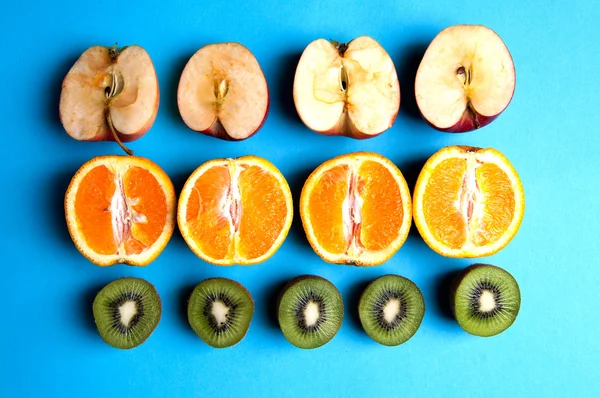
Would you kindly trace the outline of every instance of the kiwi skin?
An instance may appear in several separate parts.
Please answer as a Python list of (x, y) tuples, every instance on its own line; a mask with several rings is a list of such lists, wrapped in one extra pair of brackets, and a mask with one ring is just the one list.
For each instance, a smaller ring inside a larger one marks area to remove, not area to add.
[[(455, 302), (455, 296), (458, 288), (460, 284), (467, 275), (472, 271), (479, 268), (484, 267), (491, 267), (495, 268), (500, 269), (508, 273), (509, 272), (500, 267), (489, 264), (477, 263), (469, 266), (462, 270), (458, 274), (453, 280), (450, 290), (450, 305), (452, 314), (456, 319)], [(511, 327), (516, 320), (516, 316), (515, 318), (504, 330), (504, 331)], [(496, 335), (480, 336), (477, 337), (492, 337)]]
[[(214, 277), (212, 278), (208, 278), (203, 280), (194, 286), (188, 297), (186, 305), (186, 312), (188, 315), (188, 322), (193, 330), (193, 327), (189, 321), (189, 313), (187, 309), (189, 309), (189, 303), (191, 299), (193, 293), (197, 285), (201, 283), (206, 281), (217, 280), (224, 280), (232, 283), (236, 285), (246, 292), (250, 299), (251, 305), (252, 315), (254, 314), (255, 304), (254, 300), (252, 296), (245, 286), (234, 280), (226, 278), (218, 277)], [(246, 336), (250, 328), (250, 324), (242, 336), (239, 341), (233, 344), (226, 347), (217, 347), (211, 346), (214, 348), (227, 348), (232, 347), (240, 343)]]
[[(107, 286), (111, 283), (121, 280), (128, 279), (137, 279), (146, 282), (154, 291), (158, 300), (158, 306), (160, 311), (159, 316), (159, 320), (162, 316), (162, 302), (157, 290), (155, 286), (151, 283), (144, 279), (132, 277), (122, 277), (124, 278), (119, 278), (111, 282), (103, 287), (103, 288)], [(124, 350), (129, 350), (137, 347), (143, 344), (153, 333), (156, 328), (144, 338), (136, 345), (132, 347), (124, 346), (115, 346), (107, 340), (102, 332), (101, 334), (99, 328), (98, 330), (100, 335), (104, 342), (113, 347)], [(95, 304), (98, 294), (94, 300)]]
[[(363, 290), (360, 297), (356, 308), (358, 313), (358, 311), (360, 306), (360, 302), (361, 302), (368, 289), (372, 285), (378, 280), (383, 277), (388, 276), (398, 276), (400, 275), (391, 274), (387, 274), (377, 278), (369, 283)], [(409, 339), (404, 342), (400, 344), (394, 345), (390, 345), (377, 341), (376, 342), (383, 345), (390, 347), (392, 347), (400, 345), (405, 343), (409, 340), (414, 336), (418, 330), (418, 328), (413, 335)], [(425, 314), (426, 308), (426, 304), (423, 298), (423, 311)], [(410, 280), (409, 281), (416, 286), (416, 284)], [(422, 318), (419, 324), (419, 328), (422, 322)], [(418, 290), (418, 285), (417, 288)], [(422, 291), (421, 294), (422, 296)], [(359, 318), (360, 320), (360, 315)]]
[[(309, 279), (319, 279), (332, 284), (332, 282), (325, 278), (315, 275), (305, 274), (307, 275), (301, 275), (294, 278), (288, 281), (280, 291), (277, 299), (276, 306), (276, 313), (279, 314), (281, 301), (284, 295), (289, 288), (295, 284), (304, 280)], [(343, 305), (340, 314), (342, 321), (345, 314)], [(281, 329), (281, 324), (278, 316), (278, 322)], [(340, 327), (341, 329), (341, 324)]]

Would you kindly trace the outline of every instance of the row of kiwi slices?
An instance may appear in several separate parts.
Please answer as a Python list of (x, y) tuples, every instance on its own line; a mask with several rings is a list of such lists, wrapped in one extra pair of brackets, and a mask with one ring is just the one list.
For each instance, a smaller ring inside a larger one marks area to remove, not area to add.
[[(460, 326), (469, 333), (480, 336), (491, 336), (501, 333), (514, 323), (520, 307), (520, 292), (517, 282), (507, 271), (492, 265), (477, 264), (466, 268), (455, 280), (451, 300), (453, 312)], [(288, 282), (278, 298), (277, 313), (279, 324), (286, 339), (295, 346), (306, 349), (318, 348), (331, 341), (340, 329), (345, 311), (341, 294), (329, 280), (313, 275), (302, 275)], [(133, 348), (143, 343), (158, 325), (161, 315), (161, 301), (156, 289), (147, 281), (137, 278), (123, 278), (111, 282), (98, 293), (93, 305), (94, 318), (101, 337), (112, 346), (123, 349)], [(420, 327), (425, 311), (425, 303), (420, 289), (411, 281), (399, 275), (385, 275), (370, 283), (360, 297), (358, 308), (360, 321), (365, 331), (374, 341), (387, 346), (397, 346), (409, 340)], [(195, 287), (188, 301), (188, 320), (192, 328), (203, 341), (215, 348), (231, 347), (242, 340), (248, 331), (254, 310), (254, 302), (248, 290), (235, 281), (223, 278), (211, 278), (203, 281)]]

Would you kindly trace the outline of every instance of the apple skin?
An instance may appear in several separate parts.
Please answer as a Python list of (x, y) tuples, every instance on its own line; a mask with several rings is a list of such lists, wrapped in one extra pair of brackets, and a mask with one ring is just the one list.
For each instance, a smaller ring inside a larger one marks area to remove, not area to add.
[[(343, 136), (354, 139), (363, 140), (376, 137), (389, 130), (395, 122), (399, 111), (401, 100), (401, 96), (400, 83), (395, 66), (388, 53), (380, 44), (370, 37), (363, 36), (352, 39), (349, 43), (341, 43), (334, 40), (328, 40), (335, 47), (342, 57), (346, 51), (350, 47), (353, 42), (366, 38), (371, 40), (377, 44), (385, 54), (389, 57), (395, 78), (394, 82), (397, 86), (397, 103), (395, 107), (395, 112), (390, 118), (389, 124), (385, 129), (373, 134), (367, 134), (357, 129), (350, 119), (347, 109), (345, 109), (336, 124), (328, 130), (321, 130), (310, 127), (310, 123), (304, 118), (307, 116), (300, 112), (298, 103), (302, 101), (298, 97), (296, 89), (293, 90), (293, 98), (297, 113), (300, 119), (308, 128), (316, 133), (327, 136)], [(325, 39), (317, 39), (309, 44), (300, 57), (296, 69), (294, 80), (294, 86), (298, 77), (299, 70), (305, 58), (309, 57), (307, 50), (311, 45), (319, 40)]]
[[(487, 117), (479, 114), (473, 115), (469, 109), (466, 109), (461, 118), (454, 126), (447, 128), (440, 128), (436, 126), (423, 117), (429, 125), (438, 130), (443, 132), (454, 133), (464, 133), (472, 131), (483, 127), (489, 124), (499, 116), (500, 114), (493, 116)], [(480, 124), (477, 127), (477, 121)]]
[(260, 124), (251, 134), (246, 137), (242, 138), (234, 138), (228, 135), (220, 122), (217, 119), (210, 128), (205, 130), (193, 130), (205, 135), (220, 139), (227, 141), (236, 142), (242, 141), (250, 138), (254, 136), (264, 125), (267, 119), (270, 109), (270, 94), (267, 85), (267, 104), (264, 117)]
[[(159, 84), (157, 84), (156, 92), (157, 96), (153, 111), (152, 116), (144, 126), (137, 132), (133, 134), (123, 134), (115, 130), (116, 134), (121, 142), (132, 142), (142, 137), (150, 130), (156, 119), (158, 112), (160, 101), (160, 91)], [(85, 142), (96, 142), (100, 141), (111, 142), (117, 142), (108, 124), (105, 124), (103, 129), (99, 129), (96, 135), (88, 139), (79, 140)], [(61, 95), (66, 86), (65, 82), (67, 79), (68, 73), (63, 80), (61, 87)], [(154, 65), (151, 59), (150, 60), (154, 74), (154, 78), (158, 81), (158, 79)], [(64, 126), (62, 113), (61, 113), (59, 108), (59, 119)], [(123, 52), (128, 46), (124, 46), (119, 49), (119, 54)], [(111, 47), (105, 46), (104, 47), (111, 49)], [(72, 138), (74, 138), (67, 133), (68, 135)], [(115, 60), (118, 58), (118, 54)], [(86, 51), (90, 49), (89, 47)]]
[[(415, 80), (414, 90), (417, 103), (417, 107), (423, 119), (432, 127), (438, 131), (452, 133), (464, 133), (473, 131), (485, 127), (501, 115), (512, 101), (516, 88), (517, 78), (516, 69), (512, 55), (507, 47), (506, 49), (507, 53), (511, 62), (514, 79), (515, 79), (512, 92), (510, 98), (502, 111), (495, 115), (485, 116), (478, 113), (474, 109), (467, 107), (464, 111), (461, 117), (453, 126), (445, 128), (438, 127), (427, 119), (423, 113), (419, 105), (416, 82)], [(451, 26), (438, 34), (438, 36), (446, 31), (455, 27)], [(500, 37), (497, 33), (493, 32), (499, 37)]]

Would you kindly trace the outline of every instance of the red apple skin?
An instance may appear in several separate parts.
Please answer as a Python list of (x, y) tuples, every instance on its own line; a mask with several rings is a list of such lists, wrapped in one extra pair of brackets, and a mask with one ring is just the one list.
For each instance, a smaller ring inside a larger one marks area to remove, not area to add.
[(236, 142), (245, 140), (255, 135), (264, 125), (266, 121), (268, 114), (270, 110), (270, 96), (269, 91), (267, 86), (267, 104), (264, 116), (259, 126), (251, 133), (247, 136), (243, 138), (234, 138), (228, 135), (222, 125), (218, 120), (206, 130), (193, 130), (212, 137), (218, 138), (223, 140)]
[[(456, 133), (463, 133), (472, 131), (485, 126), (489, 124), (499, 116), (500, 114), (493, 116), (487, 117), (479, 114), (473, 115), (468, 108), (466, 109), (463, 114), (460, 120), (453, 126), (445, 129), (439, 128), (428, 121), (427, 122), (429, 125), (438, 130), (443, 132)], [(479, 127), (477, 127), (476, 120), (479, 122)]]
[[(147, 133), (152, 126), (157, 116), (160, 100), (160, 89), (157, 83), (157, 98), (151, 118), (148, 121), (139, 131), (133, 134), (122, 134), (117, 131), (117, 134), (121, 142), (131, 142), (137, 140)], [(80, 141), (89, 142), (95, 142), (99, 141), (116, 142), (111, 130), (106, 124), (104, 129), (99, 129), (96, 135), (89, 139)], [(67, 77), (66, 75), (61, 86), (61, 93), (65, 86), (65, 81)], [(62, 115), (59, 110), (59, 118), (62, 125)], [(158, 79), (155, 71), (154, 64), (152, 64), (155, 75), (155, 79)], [(120, 50), (121, 52), (128, 46), (123, 46)]]

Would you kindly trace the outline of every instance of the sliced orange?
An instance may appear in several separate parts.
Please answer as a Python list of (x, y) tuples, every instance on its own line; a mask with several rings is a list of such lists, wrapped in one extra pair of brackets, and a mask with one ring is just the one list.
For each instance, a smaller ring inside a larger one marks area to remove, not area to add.
[(69, 233), (80, 252), (93, 263), (102, 266), (107, 266), (119, 263), (141, 266), (147, 265), (157, 257), (167, 244), (173, 232), (175, 221), (175, 195), (173, 186), (168, 176), (158, 165), (144, 158), (129, 156), (103, 156), (94, 158), (83, 165), (72, 179), (65, 196), (65, 210)]
[(193, 252), (203, 260), (215, 265), (251, 265), (265, 261), (273, 255), (284, 241), (290, 228), (293, 216), (292, 198), (289, 186), (284, 177), (275, 166), (266, 160), (255, 156), (247, 156), (235, 159), (216, 159), (203, 164), (193, 172), (186, 182), (180, 196), (177, 215), (179, 228), (185, 240)]
[(305, 232), (314, 251), (326, 262), (369, 266), (380, 265), (391, 257), (405, 242), (410, 228), (412, 214), (410, 193), (406, 182), (400, 170), (389, 160), (378, 154), (366, 152), (360, 152), (340, 156), (327, 161), (318, 167), (308, 178), (302, 191), (300, 202), (300, 212)]
[(442, 149), (433, 155), (426, 163), (418, 178), (413, 199), (415, 224), (426, 243), (439, 254), (450, 257), (480, 257), (494, 254), (506, 246), (517, 233), (523, 217), (525, 204), (523, 188), (519, 176), (507, 158), (497, 150), (452, 146)]

